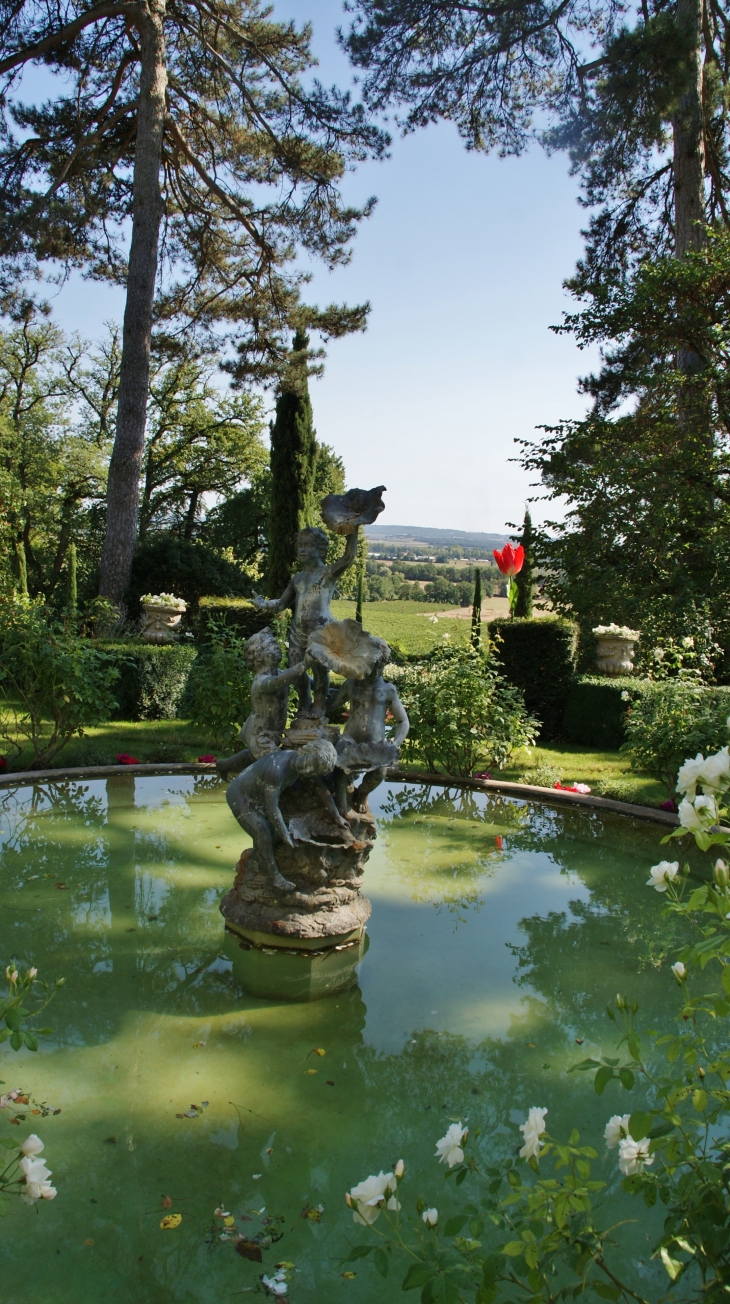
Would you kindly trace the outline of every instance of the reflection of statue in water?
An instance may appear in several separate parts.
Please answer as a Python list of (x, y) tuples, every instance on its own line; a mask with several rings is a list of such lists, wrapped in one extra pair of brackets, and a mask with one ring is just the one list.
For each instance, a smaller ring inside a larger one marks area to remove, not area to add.
[(280, 747), (287, 719), (289, 688), (305, 675), (304, 664), (292, 664), (289, 669), (282, 671), (278, 669), (281, 658), (281, 650), (269, 627), (247, 639), (243, 652), (245, 660), (254, 673), (250, 691), (251, 711), (240, 732), (240, 739), (245, 748), (232, 756), (218, 761), (216, 767), (222, 778), (244, 768), (260, 757), (274, 751)]
[[(353, 562), (357, 553), (358, 527), (348, 535), (346, 548), (342, 557), (330, 565), (325, 564), (329, 541), (323, 530), (308, 527), (297, 534), (296, 549), (301, 569), (295, 573), (280, 598), (267, 600), (256, 595), (253, 600), (260, 611), (279, 613), (293, 606), (293, 618), (289, 629), (288, 652), (289, 667), (293, 667), (303, 660), (309, 638), (313, 632), (333, 619), (330, 606), (338, 578)], [(325, 711), (328, 681), (327, 671), (317, 664), (313, 667), (314, 681), (314, 713), (323, 717)], [(309, 713), (312, 707), (308, 678), (304, 677), (298, 685), (299, 711), (303, 714)]]
[[(334, 714), (348, 701), (351, 707), (343, 733), (337, 744), (337, 767), (334, 772), (335, 791), (339, 810), (345, 815), (348, 807), (348, 776), (366, 771), (353, 796), (353, 810), (360, 811), (367, 809), (367, 796), (384, 780), (386, 768), (398, 761), (399, 748), (409, 732), (409, 721), (394, 684), (383, 681), (382, 669), (390, 659), (390, 649), (380, 640), (375, 640), (383, 650), (366, 678), (347, 678), (332, 703), (330, 710)], [(392, 740), (387, 739), (385, 725), (389, 709), (397, 726)]]
[(332, 772), (337, 760), (335, 750), (329, 742), (313, 741), (298, 750), (277, 750), (262, 757), (249, 766), (229, 784), (226, 795), (228, 803), (239, 823), (251, 836), (259, 866), (268, 876), (270, 884), (286, 892), (295, 891), (295, 885), (280, 874), (274, 851), (274, 835), (293, 849), (294, 844), (279, 806), (280, 794), (300, 778), (310, 778), (316, 781), (323, 804), (337, 824), (349, 830), (349, 826), (339, 813), (321, 776)]

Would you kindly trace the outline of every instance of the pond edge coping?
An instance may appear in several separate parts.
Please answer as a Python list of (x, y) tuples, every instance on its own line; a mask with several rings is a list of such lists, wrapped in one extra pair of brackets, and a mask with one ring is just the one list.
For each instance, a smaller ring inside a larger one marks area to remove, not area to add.
[[(570, 804), (592, 808), (672, 826), (678, 826), (679, 820), (676, 814), (648, 807), (587, 794), (582, 794), (521, 783), (452, 776), (424, 771), (406, 771), (390, 766), (385, 773), (389, 781), (411, 782), (435, 786), (463, 788), (486, 792), (496, 792), (520, 798), (531, 798), (545, 803)], [(218, 777), (213, 763), (167, 763), (112, 764), (101, 766), (86, 766), (19, 772), (9, 771), (0, 775), (0, 787), (70, 779), (100, 779), (126, 773), (142, 777), (147, 775), (208, 774)]]

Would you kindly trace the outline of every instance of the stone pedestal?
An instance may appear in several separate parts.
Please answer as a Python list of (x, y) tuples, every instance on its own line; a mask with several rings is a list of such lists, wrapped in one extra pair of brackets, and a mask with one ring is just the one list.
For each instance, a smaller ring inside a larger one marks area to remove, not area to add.
[(261, 872), (253, 849), (244, 850), (239, 860), (233, 887), (223, 899), (220, 908), (228, 928), (253, 947), (271, 949), (322, 950), (359, 943), (372, 907), (360, 890), (364, 868), (376, 836), (375, 821), (369, 809), (347, 813), (349, 832), (337, 825), (325, 811), (315, 785), (304, 780), (282, 793), (280, 806), (294, 843), (294, 849), (279, 841), (276, 845), (276, 861), (283, 876), (295, 884), (294, 892), (284, 893), (270, 885), (268, 878)]

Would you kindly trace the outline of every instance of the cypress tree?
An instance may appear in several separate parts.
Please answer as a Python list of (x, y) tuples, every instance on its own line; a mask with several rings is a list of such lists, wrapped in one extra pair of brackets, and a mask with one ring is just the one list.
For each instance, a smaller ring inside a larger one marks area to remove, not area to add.
[(481, 572), (479, 568), (475, 568), (474, 575), (475, 579), (474, 584), (474, 591), (471, 624), (471, 642), (474, 649), (478, 651), (481, 647), (481, 615), (482, 601)]
[(357, 589), (355, 620), (362, 625), (363, 621), (362, 604), (363, 606), (363, 564), (358, 568)]
[(25, 548), (23, 540), (16, 541), (16, 555), (18, 568), (19, 590), (22, 597), (29, 597), (28, 588), (27, 565)]
[(281, 386), (276, 405), (276, 416), (271, 428), (271, 493), (267, 586), (270, 596), (280, 596), (288, 583), (296, 563), (295, 539), (298, 531), (310, 524), (314, 509), (314, 483), (316, 470), (317, 448), (307, 381), (307, 356), (308, 336), (298, 331), (294, 338), (290, 364)]
[(524, 561), (522, 569), (515, 578), (518, 591), (514, 612), (515, 617), (531, 618), (533, 613), (534, 559), (534, 535), (529, 510), (526, 509), (524, 519), (522, 535), (519, 541), (524, 549)]

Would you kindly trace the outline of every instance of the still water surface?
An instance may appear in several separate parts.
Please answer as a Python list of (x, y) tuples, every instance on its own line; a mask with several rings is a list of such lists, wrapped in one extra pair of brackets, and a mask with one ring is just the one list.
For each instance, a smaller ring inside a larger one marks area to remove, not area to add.
[[(0, 1078), (62, 1113), (34, 1120), (59, 1197), (30, 1210), (16, 1202), (0, 1227), (1, 1304), (214, 1304), (264, 1295), (259, 1276), (283, 1260), (295, 1262), (290, 1304), (368, 1304), (401, 1300), (400, 1272), (383, 1282), (365, 1262), (352, 1280), (341, 1277), (348, 1241), (361, 1240), (342, 1201), (345, 1188), (404, 1157), (409, 1172), (401, 1194), (406, 1212), (419, 1195), (448, 1215), (458, 1195), (433, 1157), (435, 1142), (454, 1118), (484, 1129), (484, 1156), (508, 1154), (521, 1139), (515, 1128), (531, 1105), (547, 1106), (549, 1132), (565, 1138), (573, 1126), (604, 1155), (601, 1137), (608, 1115), (639, 1107), (641, 1097), (610, 1087), (600, 1100), (584, 1076), (565, 1071), (586, 1055), (611, 1054), (616, 1040), (604, 1009), (618, 990), (639, 997), (644, 1027), (671, 1028), (677, 1000), (666, 951), (681, 939), (668, 935), (657, 894), (645, 888), (648, 870), (661, 856), (659, 827), (584, 810), (558, 809), (466, 792), (385, 785), (371, 798), (380, 833), (364, 879), (373, 906), (368, 948), (354, 990), (306, 1005), (257, 1000), (244, 994), (224, 940), (218, 905), (244, 840), (225, 803), (223, 784), (209, 778), (120, 776), (104, 781), (44, 785), (0, 792), (0, 960), (39, 965), (42, 977), (68, 979), (50, 1012), (54, 1032), (37, 1055), (0, 1048)], [(280, 1239), (264, 1252), (262, 1265), (247, 1261), (211, 1232), (217, 1206), (248, 1217), (252, 1236), (267, 1216)], [(646, 1254), (657, 1216), (617, 1195), (617, 1209), (637, 1220), (631, 1235), (631, 1272), (650, 1297), (663, 1280)], [(598, 1165), (613, 1191), (618, 1187), (614, 1152)], [(159, 1229), (166, 1209), (183, 1214), (176, 1230)], [(320, 1222), (305, 1215), (323, 1205)]]

